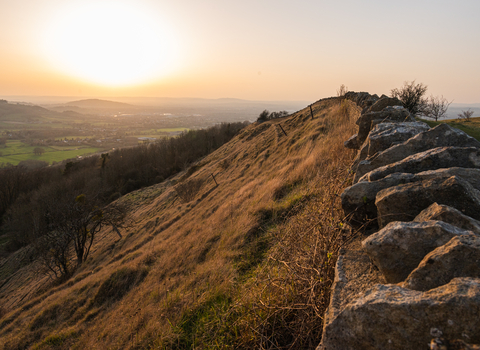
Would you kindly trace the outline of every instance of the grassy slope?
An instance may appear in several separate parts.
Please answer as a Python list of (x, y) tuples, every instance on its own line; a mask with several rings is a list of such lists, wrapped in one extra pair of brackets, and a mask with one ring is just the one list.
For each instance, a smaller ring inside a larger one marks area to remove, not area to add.
[[(275, 344), (293, 344), (298, 348), (314, 346), (320, 337), (322, 308), (326, 305), (338, 235), (342, 233), (338, 203), (335, 199), (345, 183), (347, 171), (353, 154), (343, 149), (343, 141), (355, 131), (353, 120), (358, 112), (352, 105), (348, 117), (336, 100), (322, 100), (313, 105), (315, 119), (311, 120), (309, 108), (282, 119), (249, 126), (230, 142), (198, 163), (192, 171), (158, 185), (131, 193), (119, 199), (129, 204), (136, 225), (123, 234), (122, 240), (106, 230), (103, 240), (97, 241), (89, 259), (68, 282), (55, 286), (48, 285), (48, 278), (36, 273), (34, 264), (26, 264), (12, 276), (12, 270), (19, 269), (14, 256), (0, 262), (0, 342), (7, 349), (31, 348), (42, 349), (132, 349), (257, 347)], [(190, 186), (197, 180), (201, 187), (192, 199), (185, 203), (176, 196), (174, 182), (181, 180), (178, 186)], [(306, 340), (297, 341), (288, 336), (298, 330), (308, 335)], [(215, 174), (218, 187), (214, 184), (211, 174)], [(302, 328), (295, 328), (294, 324), (303, 324)], [(283, 135), (280, 123), (288, 136)], [(27, 251), (18, 252), (28, 257)]]
[(469, 135), (480, 141), (480, 118), (471, 118), (471, 120), (469, 121), (455, 119), (438, 122), (433, 121), (429, 120), (424, 120), (429, 126), (433, 127), (438, 125), (442, 123), (446, 123), (450, 125), (463, 131)]

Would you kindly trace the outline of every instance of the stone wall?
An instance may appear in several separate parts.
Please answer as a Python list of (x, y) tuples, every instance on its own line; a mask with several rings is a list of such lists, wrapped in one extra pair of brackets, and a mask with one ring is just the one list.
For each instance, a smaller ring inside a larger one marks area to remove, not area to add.
[(345, 97), (364, 109), (358, 121), (358, 133), (345, 142), (346, 148), (359, 149), (353, 167), (355, 174), (353, 182), (342, 194), (342, 205), (352, 230), (359, 231), (353, 241), (341, 251), (337, 264), (330, 305), (325, 316), (323, 337), (318, 349), (480, 349), (476, 344), (480, 343), (480, 220), (480, 142), (460, 131), (444, 124), (431, 128), (426, 124), (415, 120), (396, 98), (349, 92)]

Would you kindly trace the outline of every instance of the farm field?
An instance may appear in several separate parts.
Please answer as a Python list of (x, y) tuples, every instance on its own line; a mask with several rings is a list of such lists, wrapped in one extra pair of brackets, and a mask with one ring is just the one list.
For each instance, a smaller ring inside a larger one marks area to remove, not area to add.
[(33, 151), (35, 147), (34, 146), (30, 146), (20, 141), (8, 141), (5, 147), (0, 147), (0, 165), (9, 163), (16, 166), (20, 162), (26, 160), (38, 160), (48, 162), (49, 164), (71, 158), (76, 158), (76, 157), (98, 152), (102, 150), (101, 148), (87, 147), (51, 147), (47, 146), (41, 147), (46, 151), (41, 155), (34, 155)]

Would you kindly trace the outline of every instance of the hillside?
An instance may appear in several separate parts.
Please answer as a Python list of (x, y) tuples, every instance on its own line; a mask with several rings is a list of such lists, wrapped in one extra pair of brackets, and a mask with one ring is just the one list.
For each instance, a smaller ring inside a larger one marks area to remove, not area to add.
[(70, 279), (62, 283), (54, 282), (38, 270), (39, 266), (30, 260), (30, 248), (26, 247), (0, 262), (0, 342), (4, 349), (115, 349), (254, 348), (266, 347), (314, 348), (320, 340), (323, 314), (329, 300), (329, 287), (333, 279), (333, 266), (339, 247), (348, 237), (341, 222), (342, 214), (337, 194), (348, 184), (348, 168), (354, 154), (343, 149), (344, 136), (354, 133), (354, 122), (359, 114), (359, 108), (351, 102), (330, 98), (312, 104), (313, 119), (308, 107), (288, 117), (250, 125), (232, 140), (182, 173), (161, 183), (123, 196), (118, 201), (128, 206), (132, 226), (119, 236), (105, 229), (94, 245), (89, 258)]
[(114, 113), (130, 113), (134, 112), (139, 111), (140, 107), (130, 104), (121, 102), (99, 99), (85, 99), (81, 100), (77, 100), (58, 105), (51, 105), (45, 106), (50, 110), (60, 112), (73, 111), (82, 114), (95, 114)]
[(0, 100), (0, 121), (4, 122), (9, 121), (19, 123), (24, 123), (40, 121), (47, 117), (56, 116), (60, 116), (60, 114), (49, 110), (39, 106), (16, 103), (9, 103), (4, 100)]
[(135, 108), (135, 106), (129, 104), (118, 102), (106, 100), (96, 99), (84, 99), (86, 100), (81, 100), (69, 102), (64, 105), (70, 106), (74, 106), (84, 108), (90, 108), (94, 109), (101, 108), (105, 108), (109, 109), (114, 108), (124, 108), (122, 109), (129, 108)]

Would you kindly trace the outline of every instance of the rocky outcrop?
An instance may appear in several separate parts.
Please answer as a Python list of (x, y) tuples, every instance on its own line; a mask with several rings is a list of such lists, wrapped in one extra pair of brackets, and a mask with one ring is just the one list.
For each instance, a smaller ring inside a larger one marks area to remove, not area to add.
[(420, 133), (429, 129), (427, 124), (419, 122), (413, 122), (403, 123), (405, 122), (394, 123), (388, 122), (390, 123), (382, 123), (375, 125), (368, 135), (358, 154), (356, 161), (362, 161), (368, 158), (370, 158), (396, 144), (403, 142)]
[(473, 277), (480, 278), (480, 237), (473, 235), (461, 235), (452, 238), (449, 242), (437, 248), (425, 256), (415, 269), (410, 273), (403, 284), (403, 287), (414, 290), (427, 291), (449, 283), (453, 278), (462, 277)]
[(449, 178), (436, 178), (392, 187), (381, 190), (377, 193), (375, 203), (378, 215), (378, 224), (380, 228), (391, 222), (398, 221), (411, 221), (423, 210), (427, 208), (434, 203), (449, 205), (476, 219), (480, 219), (480, 192), (474, 188), (468, 182), (457, 176), (453, 176)]
[(438, 203), (434, 203), (421, 212), (413, 221), (420, 222), (431, 220), (437, 220), (442, 221), (463, 229), (472, 231), (480, 235), (480, 222), (468, 216), (463, 214), (458, 210), (454, 208), (450, 207), (446, 205), (439, 205)]
[(358, 135), (345, 144), (352, 148), (360, 150), (352, 169), (356, 172), (353, 184), (341, 194), (342, 205), (349, 224), (355, 229), (361, 228), (363, 233), (351, 242), (338, 258), (330, 305), (325, 316), (323, 337), (318, 349), (421, 349), (431, 343), (431, 349), (474, 348), (466, 343), (480, 343), (480, 320), (477, 315), (480, 311), (480, 142), (460, 131), (444, 124), (431, 129), (417, 122), (396, 102), (383, 96), (372, 103), (371, 95), (350, 93), (349, 98), (364, 108), (357, 123), (359, 127)]
[(480, 142), (460, 130), (453, 128), (447, 124), (441, 124), (433, 128), (422, 132), (406, 141), (395, 145), (377, 154), (369, 157), (359, 163), (356, 170), (354, 183), (365, 174), (377, 168), (400, 161), (411, 155), (423, 152), (433, 148), (454, 146), (452, 147), (475, 147), (480, 148)]
[(348, 91), (344, 96), (344, 98), (353, 102), (358, 106), (364, 110), (368, 109), (371, 106), (379, 99), (378, 95), (371, 95), (367, 92), (358, 92)]
[(394, 285), (387, 285), (377, 284), (350, 304), (330, 323), (325, 326), (320, 349), (331, 350), (339, 350), (414, 349), (426, 349), (432, 337), (431, 333), (438, 332), (448, 339), (462, 338), (474, 343), (480, 342), (480, 317), (480, 279), (458, 278), (453, 280), (448, 284), (426, 292), (416, 291)]
[(372, 112), (380, 112), (386, 108), (386, 107), (390, 107), (397, 106), (404, 107), (403, 103), (398, 99), (396, 98), (391, 98), (383, 95), (380, 99), (379, 99), (370, 107), (366, 110), (367, 113)]
[(379, 112), (371, 112), (363, 114), (360, 117), (356, 122), (359, 127), (357, 139), (359, 144), (363, 144), (369, 133), (375, 125), (386, 122), (413, 122), (414, 120), (406, 109), (402, 107), (388, 107), (384, 110)]
[(395, 283), (402, 282), (418, 265), (427, 254), (436, 248), (445, 244), (453, 237), (459, 235), (468, 235), (470, 232), (440, 221), (428, 221), (424, 222), (393, 222), (389, 224), (384, 228), (376, 233), (371, 235), (362, 242), (362, 246), (373, 262), (383, 275), (388, 283)]
[[(345, 189), (341, 196), (342, 206), (350, 224), (355, 227), (365, 226), (370, 227), (378, 225), (377, 219), (378, 215), (376, 202), (377, 194), (382, 190), (411, 183), (435, 179), (449, 178), (455, 176), (466, 181), (477, 190), (480, 190), (480, 169), (474, 169), (454, 167), (450, 168), (440, 169), (422, 172), (417, 174), (405, 173), (394, 173), (376, 181), (366, 182), (365, 181), (359, 182)], [(410, 197), (407, 203), (403, 203), (400, 214), (403, 214), (403, 208), (410, 206)], [(427, 199), (427, 203), (431, 204), (431, 201)], [(386, 207), (386, 211), (390, 208)]]
[(398, 172), (409, 173), (418, 173), (423, 171), (454, 167), (473, 168), (480, 168), (480, 149), (475, 147), (439, 147), (415, 154), (414, 154), (398, 162), (386, 165), (371, 171), (360, 178), (359, 181), (374, 181), (382, 178), (390, 174)]

